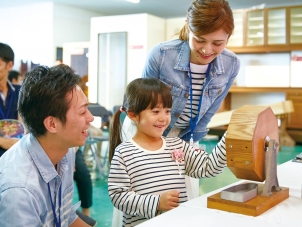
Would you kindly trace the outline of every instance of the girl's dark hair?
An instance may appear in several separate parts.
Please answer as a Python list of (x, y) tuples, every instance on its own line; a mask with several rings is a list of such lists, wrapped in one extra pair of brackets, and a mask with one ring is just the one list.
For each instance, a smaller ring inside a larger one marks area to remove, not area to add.
[[(47, 131), (44, 125), (44, 119), (49, 116), (52, 116), (58, 118), (64, 126), (66, 122), (66, 114), (69, 108), (70, 103), (73, 97), (73, 90), (80, 80), (80, 78), (69, 66), (61, 64), (50, 68), (46, 66), (39, 66), (30, 72), (27, 73), (20, 90), (18, 105), (18, 111), (28, 131), (37, 137), (45, 135)], [(71, 93), (71, 99), (66, 97)]]
[(214, 32), (218, 30), (223, 29), (230, 37), (232, 34), (234, 29), (234, 25), (233, 14), (231, 9), (227, 1), (223, 0), (197, 0), (192, 3), (188, 10), (187, 17), (187, 22), (182, 29), (179, 34), (179, 39), (184, 40), (189, 40), (189, 30), (197, 37)]
[[(140, 78), (134, 80), (128, 84), (124, 96), (123, 104), (121, 109), (127, 113), (131, 112), (135, 115), (139, 115), (142, 110), (149, 109), (153, 109), (160, 102), (162, 103), (164, 108), (172, 108), (172, 96), (169, 88), (163, 83), (159, 80), (154, 78)], [(109, 161), (111, 162), (114, 152), (116, 148), (121, 142), (122, 123), (120, 119), (121, 111), (117, 111), (113, 116), (111, 120), (110, 127), (110, 134), (109, 157)]]

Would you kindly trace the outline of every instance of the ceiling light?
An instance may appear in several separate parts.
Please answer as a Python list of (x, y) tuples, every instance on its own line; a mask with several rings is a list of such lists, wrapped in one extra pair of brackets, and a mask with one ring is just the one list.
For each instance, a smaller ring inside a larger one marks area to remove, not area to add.
[(132, 3), (139, 3), (141, 1), (139, 0), (125, 0)]
[(255, 9), (264, 9), (266, 4), (265, 3), (261, 3), (263, 4), (253, 6), (250, 8)]

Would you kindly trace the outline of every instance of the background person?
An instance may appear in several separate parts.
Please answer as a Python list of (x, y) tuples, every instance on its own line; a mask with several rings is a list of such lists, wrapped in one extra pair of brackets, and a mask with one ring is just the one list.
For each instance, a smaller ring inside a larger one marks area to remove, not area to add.
[(11, 70), (9, 73), (8, 78), (12, 84), (22, 85), (20, 84), (22, 84), (23, 78), (19, 72), (15, 70)]
[[(9, 72), (11, 71), (14, 64), (14, 53), (11, 47), (4, 43), (0, 43), (0, 120), (11, 119), (21, 120), (18, 114), (17, 107), (18, 97), (19, 95), (20, 85), (12, 84), (8, 79)], [(16, 138), (10, 138), (4, 137), (6, 138), (0, 136), (0, 158), (5, 152), (5, 151), (15, 144), (19, 140)]]

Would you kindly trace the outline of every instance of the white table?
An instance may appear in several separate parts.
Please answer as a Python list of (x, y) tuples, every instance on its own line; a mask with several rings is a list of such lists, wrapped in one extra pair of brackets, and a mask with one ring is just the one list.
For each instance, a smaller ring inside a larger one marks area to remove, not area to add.
[(302, 163), (297, 163), (289, 161), (277, 167), (277, 171), (279, 183), (280, 186), (289, 188), (289, 198), (262, 214), (256, 217), (244, 215), (207, 208), (207, 197), (221, 191), (221, 190), (240, 183), (247, 180), (242, 180), (199, 197), (179, 205), (179, 207), (160, 215), (141, 224), (140, 227), (179, 227), (203, 226), (210, 227), (233, 227), (237, 226), (252, 227), (273, 227), (277, 226), (292, 227), (302, 226), (302, 201), (301, 197), (302, 175)]

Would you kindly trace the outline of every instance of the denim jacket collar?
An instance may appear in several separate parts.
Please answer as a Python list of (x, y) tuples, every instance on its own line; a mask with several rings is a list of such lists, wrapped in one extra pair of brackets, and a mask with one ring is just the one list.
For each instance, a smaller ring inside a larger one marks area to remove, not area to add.
[[(190, 55), (191, 52), (190, 47), (188, 41), (184, 41), (180, 48), (180, 51), (177, 58), (174, 66), (174, 69), (182, 71), (189, 71)], [(221, 74), (225, 72), (223, 63), (221, 55), (218, 55), (213, 61), (213, 63), (210, 74), (212, 76), (217, 74)]]
[(191, 52), (189, 45), (187, 41), (184, 41), (182, 45), (181, 46), (180, 51), (177, 58), (176, 57), (176, 62), (174, 68), (174, 69), (182, 71), (189, 71), (190, 55), (190, 50)]

